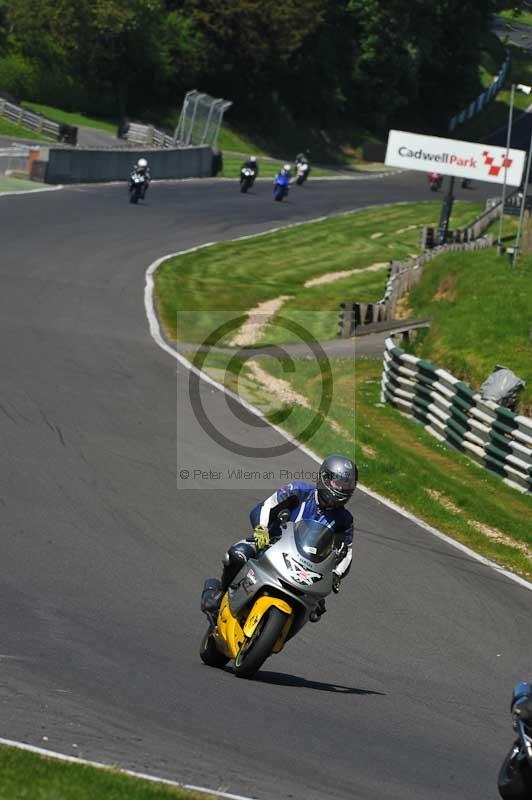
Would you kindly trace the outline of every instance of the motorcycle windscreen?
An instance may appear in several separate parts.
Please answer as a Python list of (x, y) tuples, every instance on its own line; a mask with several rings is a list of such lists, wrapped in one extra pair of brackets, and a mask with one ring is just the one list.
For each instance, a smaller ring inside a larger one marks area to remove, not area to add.
[(315, 520), (306, 520), (302, 519), (294, 524), (294, 539), (299, 553), (307, 559), (314, 563), (318, 563), (325, 560), (331, 554), (334, 544), (334, 535), (332, 530), (328, 527)]

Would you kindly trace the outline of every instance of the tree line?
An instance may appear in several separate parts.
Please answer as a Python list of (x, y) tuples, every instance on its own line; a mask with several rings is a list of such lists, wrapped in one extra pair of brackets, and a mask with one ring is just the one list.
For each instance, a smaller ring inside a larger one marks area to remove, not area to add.
[(505, 0), (273, 0), (0, 0), (0, 92), (70, 108), (121, 116), (178, 107), (185, 91), (194, 87), (233, 100), (235, 113), (243, 117), (252, 113), (255, 120), (285, 113), (297, 120), (310, 119), (326, 129), (333, 121), (353, 122), (375, 131), (414, 117), (432, 128), (476, 95), (481, 48), (494, 14), (503, 7), (518, 7), (522, 4)]

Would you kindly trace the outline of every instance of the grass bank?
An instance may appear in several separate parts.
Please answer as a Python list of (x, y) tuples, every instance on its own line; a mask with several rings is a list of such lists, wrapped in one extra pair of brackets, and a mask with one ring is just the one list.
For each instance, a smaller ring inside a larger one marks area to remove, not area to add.
[(520, 411), (532, 417), (532, 257), (521, 257), (516, 268), (510, 268), (508, 257), (498, 257), (494, 248), (469, 254), (464, 258), (462, 254), (450, 253), (436, 258), (424, 271), (420, 282), (410, 294), (408, 300), (409, 312), (416, 316), (427, 316), (432, 318), (431, 328), (418, 337), (414, 349), (416, 354), (445, 368), (477, 389), (498, 363), (507, 366), (528, 383), (520, 399)]
[[(499, 478), (478, 467), (464, 455), (435, 440), (423, 427), (380, 402), (381, 358), (334, 359), (330, 360), (332, 378), (332, 403), (318, 430), (305, 440), (305, 444), (320, 456), (333, 452), (341, 452), (357, 460), (363, 484), (404, 507), (420, 518), (481, 554), (527, 578), (532, 578), (532, 534), (529, 522), (532, 509), (532, 497), (521, 495), (505, 485)], [(237, 380), (240, 364), (239, 359), (230, 364), (226, 355), (214, 354), (208, 357), (206, 364), (209, 374), (260, 407), (271, 421), (280, 425), (297, 437), (315, 418), (322, 389), (320, 364), (312, 359), (293, 358), (291, 364), (268, 357), (257, 358), (244, 366)]]
[(110, 769), (104, 769), (70, 763), (65, 763), (11, 747), (0, 746), (0, 800), (94, 800), (98, 798), (109, 800), (209, 800), (207, 795), (187, 792), (176, 788), (139, 779), (124, 775)]
[(84, 126), (103, 130), (115, 134), (117, 129), (117, 123), (106, 119), (102, 119), (95, 117), (87, 116), (82, 112), (69, 112), (50, 106), (28, 101), (23, 101), (21, 105), (29, 110), (42, 115), (49, 119), (58, 123), (67, 124), (75, 126)]
[[(438, 201), (412, 204), (402, 204), (348, 214), (237, 242), (224, 243), (165, 261), (156, 273), (156, 293), (159, 312), (170, 337), (182, 341), (201, 342), (218, 326), (222, 317), (254, 308), (257, 304), (284, 296), (290, 298), (282, 308), (282, 317), (293, 317), (301, 322), (302, 314), (308, 314), (305, 323), (317, 338), (332, 338), (336, 337), (339, 303), (345, 300), (376, 300), (383, 296), (387, 276), (385, 267), (390, 260), (403, 258), (420, 251), (420, 226), (438, 221), (440, 206)], [(455, 205), (452, 224), (457, 227), (471, 221), (481, 210), (481, 205), (460, 202)], [(270, 341), (295, 341), (296, 337), (269, 328), (262, 338), (262, 343)], [(333, 282), (304, 286), (307, 282), (328, 273), (354, 271)], [(362, 271), (378, 263), (384, 268), (376, 272)]]
[(29, 139), (35, 141), (40, 141), (47, 142), (52, 140), (38, 134), (34, 131), (29, 130), (26, 128), (11, 122), (0, 116), (0, 135), (3, 136), (12, 136), (10, 137)]

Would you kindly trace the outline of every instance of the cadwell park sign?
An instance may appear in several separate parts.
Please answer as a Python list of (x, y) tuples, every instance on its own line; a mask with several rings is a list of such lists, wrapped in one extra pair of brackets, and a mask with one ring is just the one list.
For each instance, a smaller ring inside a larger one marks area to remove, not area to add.
[(390, 130), (385, 161), (386, 165), (426, 172), (436, 172), (457, 177), (500, 184), (504, 183), (506, 173), (506, 183), (510, 186), (517, 186), (521, 184), (526, 155), (522, 150), (509, 149), (508, 156), (505, 148), (476, 143), (430, 136), (395, 130)]

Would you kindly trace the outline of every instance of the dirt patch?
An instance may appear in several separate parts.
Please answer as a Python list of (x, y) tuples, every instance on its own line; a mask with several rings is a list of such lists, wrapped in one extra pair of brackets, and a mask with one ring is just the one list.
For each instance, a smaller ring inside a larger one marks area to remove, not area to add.
[(394, 313), (394, 319), (402, 320), (411, 318), (413, 315), (413, 311), (409, 304), (408, 294), (406, 294), (399, 299), (396, 305)]
[(451, 512), (456, 514), (460, 514), (461, 510), (452, 501), (447, 498), (441, 493), (436, 490), (427, 489), (427, 494), (434, 500), (439, 503), (442, 507)]
[(381, 237), (385, 235), (384, 234), (383, 232), (377, 232), (373, 234), (369, 237), (373, 240)]
[(411, 230), (413, 230), (419, 227), (423, 227), (415, 224), (413, 224), (409, 226), (404, 228), (398, 229), (398, 230), (394, 232), (397, 234), (401, 234)]
[(367, 267), (360, 269), (354, 269), (331, 272), (309, 280), (304, 283), (304, 288), (310, 288), (314, 286), (332, 283), (357, 273), (373, 272), (381, 270), (389, 266), (389, 262), (377, 262)]
[(362, 452), (366, 457), (371, 458), (375, 458), (377, 454), (376, 450), (371, 446), (366, 444), (361, 444), (360, 447)]
[(522, 553), (530, 560), (532, 560), (532, 548), (525, 544), (512, 539), (498, 530), (475, 520), (468, 520), (468, 522), (473, 528), (494, 541), (511, 547)]
[(456, 284), (459, 277), (455, 274), (449, 274), (442, 279), (439, 285), (438, 289), (433, 298), (434, 301), (439, 301), (444, 300), (452, 302), (456, 299)]
[[(477, 520), (467, 519), (467, 524), (493, 541), (513, 548), (524, 554), (530, 560), (532, 560), (532, 548), (524, 543), (515, 540), (500, 531)], [(427, 489), (427, 494), (444, 508), (449, 511), (456, 514), (461, 514), (461, 510), (450, 500), (441, 493), (435, 490)]]
[(253, 377), (258, 383), (267, 388), (269, 392), (273, 394), (283, 403), (287, 405), (298, 405), (307, 408), (311, 408), (307, 398), (299, 394), (293, 389), (288, 381), (273, 376), (261, 367), (257, 361), (251, 360), (248, 365)]
[(260, 338), (264, 329), (284, 303), (292, 297), (290, 296), (280, 296), (280, 297), (264, 302), (248, 312), (248, 319), (241, 327), (236, 336), (231, 340), (230, 345), (241, 347), (255, 344)]

